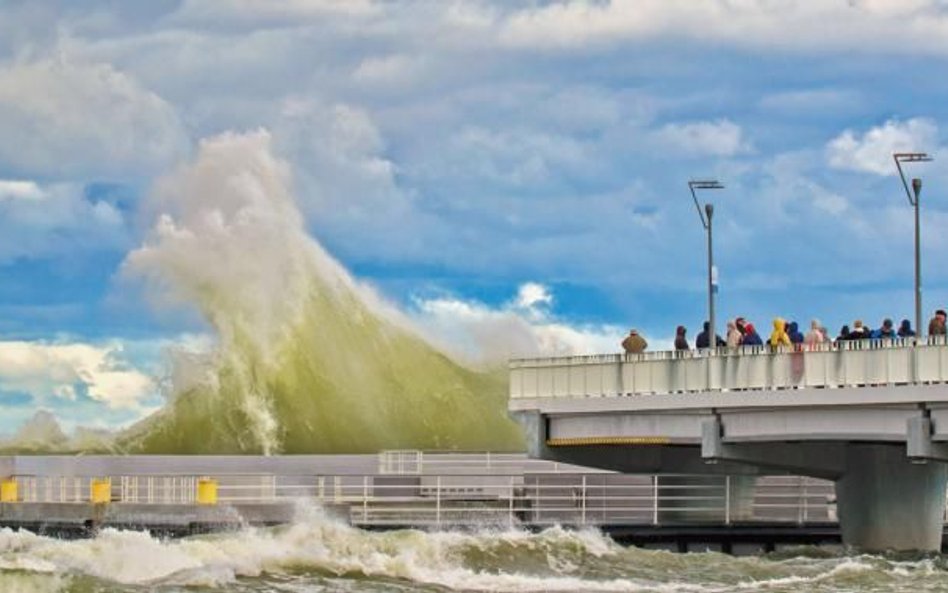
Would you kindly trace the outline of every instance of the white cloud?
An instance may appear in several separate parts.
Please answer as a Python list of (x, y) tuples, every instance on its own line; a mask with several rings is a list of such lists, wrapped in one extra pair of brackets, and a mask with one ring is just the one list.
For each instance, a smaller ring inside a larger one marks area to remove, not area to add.
[(827, 144), (826, 150), (830, 165), (836, 168), (873, 173), (879, 175), (895, 175), (897, 173), (892, 154), (898, 152), (931, 152), (937, 145), (938, 128), (934, 121), (924, 118), (914, 118), (906, 121), (890, 120), (881, 125), (870, 129), (860, 135), (852, 130), (846, 130)]
[(370, 57), (361, 61), (352, 74), (354, 80), (366, 85), (405, 88), (414, 83), (422, 74), (426, 66), (426, 60), (422, 58), (400, 54), (377, 57)]
[(271, 25), (278, 24), (289, 26), (297, 25), (302, 21), (321, 18), (332, 15), (364, 16), (374, 14), (378, 11), (371, 0), (269, 0), (262, 2), (243, 0), (217, 0), (211, 3), (200, 0), (185, 0), (169, 20), (174, 23), (204, 24), (213, 26), (242, 24), (255, 27), (265, 24)]
[(448, 352), (465, 360), (479, 364), (498, 364), (515, 357), (578, 355), (619, 352), (624, 331), (618, 327), (605, 325), (574, 325), (557, 319), (544, 307), (553, 303), (553, 294), (540, 283), (528, 282), (519, 287), (517, 295), (511, 303), (494, 308), (479, 302), (449, 297), (442, 297), (416, 300), (416, 310), (411, 316), (424, 335), (434, 343)]
[(751, 151), (751, 146), (744, 138), (742, 128), (726, 118), (714, 121), (705, 121), (682, 123), (671, 123), (664, 126), (652, 136), (664, 146), (691, 154), (724, 157), (733, 156)]
[(550, 306), (554, 303), (552, 294), (548, 288), (542, 284), (534, 282), (528, 282), (523, 284), (519, 287), (517, 296), (515, 302), (517, 306), (526, 309), (535, 309), (542, 306)]
[(75, 63), (60, 59), (0, 64), (0, 160), (8, 170), (14, 170), (24, 175), (66, 178), (78, 176), (125, 179), (153, 172), (167, 166), (185, 153), (189, 142), (173, 107), (156, 95), (142, 88), (134, 79), (106, 64)]
[(857, 92), (845, 89), (815, 88), (811, 89), (777, 92), (763, 97), (759, 102), (759, 107), (766, 111), (783, 115), (799, 115), (804, 114), (818, 116), (834, 115), (847, 113), (851, 114), (864, 108), (865, 98)]
[(797, 2), (762, 0), (713, 0), (697, 3), (687, 0), (618, 0), (607, 2), (588, 0), (568, 0), (563, 2), (545, 3), (514, 11), (499, 20), (499, 37), (504, 43), (516, 47), (568, 49), (656, 39), (683, 38), (705, 43), (725, 43), (738, 47), (808, 51), (845, 50), (866, 53), (893, 52), (946, 54), (948, 47), (944, 40), (948, 24), (948, 14), (940, 0), (913, 0), (906, 2), (883, 0), (856, 0), (849, 2)]
[(142, 401), (154, 395), (157, 387), (149, 376), (130, 366), (123, 360), (123, 348), (117, 343), (98, 345), (83, 343), (58, 343), (11, 341), (2, 341), (0, 345), (0, 391), (29, 394), (38, 403), (49, 403), (58, 399), (74, 401), (83, 395), (114, 409), (139, 407)]
[(41, 185), (33, 181), (0, 179), (0, 205), (3, 209), (3, 215), (0, 219), (0, 262), (21, 257), (41, 257), (57, 254), (72, 254), (89, 249), (122, 248), (127, 241), (127, 231), (123, 214), (107, 201), (87, 198), (81, 186), (68, 183)]

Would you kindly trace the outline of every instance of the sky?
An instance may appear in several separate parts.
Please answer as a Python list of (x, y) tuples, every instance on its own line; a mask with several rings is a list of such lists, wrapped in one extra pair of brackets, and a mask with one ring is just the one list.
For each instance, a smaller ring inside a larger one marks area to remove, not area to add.
[(154, 220), (148, 201), (160, 180), (196, 159), (203, 141), (225, 134), (267, 134), (274, 157), (287, 165), (304, 228), (352, 274), (406, 314), (426, 334), (479, 362), (512, 356), (616, 351), (622, 335), (635, 326), (658, 348), (668, 346), (679, 323), (695, 335), (707, 313), (705, 234), (688, 192), (689, 179), (719, 179), (726, 189), (700, 193), (715, 206), (715, 258), (719, 268), (718, 319), (742, 315), (765, 329), (777, 314), (802, 323), (819, 317), (832, 331), (858, 318), (875, 328), (883, 319), (913, 316), (913, 216), (890, 155), (897, 151), (927, 151), (935, 161), (907, 167), (908, 175), (921, 177), (925, 314), (948, 304), (947, 234), (948, 92), (948, 3), (943, 0), (659, 0), (613, 1), (233, 0), (124, 2), (0, 0), (0, 432), (10, 432), (40, 409), (53, 411), (68, 426), (116, 427), (142, 417), (163, 404), (170, 351), (212, 349), (214, 334), (196, 311), (157, 308), (144, 285), (124, 273), (126, 258), (143, 243)]

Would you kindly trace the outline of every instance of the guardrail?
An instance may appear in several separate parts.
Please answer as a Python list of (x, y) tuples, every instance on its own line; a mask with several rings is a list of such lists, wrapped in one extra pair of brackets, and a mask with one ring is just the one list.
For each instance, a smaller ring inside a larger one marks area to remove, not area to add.
[(378, 453), (378, 473), (382, 475), (410, 475), (430, 473), (439, 474), (468, 474), (475, 473), (508, 475), (534, 472), (555, 473), (565, 472), (572, 473), (604, 472), (607, 470), (599, 470), (528, 457), (522, 453), (466, 452), (454, 452), (411, 450), (385, 450)]
[(511, 399), (555, 397), (605, 397), (627, 395), (749, 390), (770, 390), (800, 388), (829, 388), (938, 383), (948, 383), (948, 346), (943, 335), (917, 342), (913, 339), (849, 341), (806, 347), (772, 349), (768, 346), (755, 346), (698, 350), (525, 359), (510, 361), (510, 395)]
[[(736, 522), (785, 522), (802, 523), (836, 521), (832, 482), (812, 478), (785, 476), (759, 477), (753, 490), (735, 486), (734, 478), (720, 476), (631, 475), (592, 471), (581, 473), (526, 473), (518, 475), (476, 474), (426, 475), (422, 474), (286, 476), (247, 474), (212, 476), (217, 485), (217, 504), (284, 503), (301, 499), (347, 507), (351, 524), (366, 527), (436, 527), (489, 524), (530, 526), (567, 525), (659, 525), (698, 522), (727, 525)], [(15, 503), (89, 504), (93, 481), (111, 480), (111, 502), (143, 505), (198, 504), (199, 476), (139, 475), (87, 477), (65, 476), (13, 476), (20, 489)]]

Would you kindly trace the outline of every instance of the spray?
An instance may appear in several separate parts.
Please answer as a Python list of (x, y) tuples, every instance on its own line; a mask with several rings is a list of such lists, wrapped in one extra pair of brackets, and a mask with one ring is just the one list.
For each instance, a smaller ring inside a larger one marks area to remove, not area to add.
[(194, 307), (217, 335), (216, 352), (207, 361), (198, 379), (174, 386), (166, 407), (118, 436), (119, 450), (148, 453), (302, 453), (366, 452), (389, 448), (517, 450), (522, 447), (520, 432), (505, 414), (506, 379), (503, 372), (477, 372), (460, 365), (417, 336), (396, 312), (354, 279), (307, 233), (292, 193), (289, 167), (272, 155), (270, 134), (261, 131), (245, 134), (227, 134), (203, 141), (196, 159), (158, 182), (145, 209), (155, 221), (141, 247), (128, 254), (122, 273), (142, 280), (157, 305)]

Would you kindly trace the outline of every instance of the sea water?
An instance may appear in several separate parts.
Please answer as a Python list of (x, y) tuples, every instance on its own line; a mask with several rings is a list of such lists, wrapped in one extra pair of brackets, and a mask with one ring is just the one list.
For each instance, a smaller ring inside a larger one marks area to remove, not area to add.
[(767, 555), (736, 557), (712, 552), (683, 554), (621, 546), (593, 528), (577, 531), (554, 527), (538, 533), (488, 528), (460, 531), (432, 531), (408, 530), (372, 532), (354, 528), (323, 513), (318, 507), (301, 506), (295, 523), (279, 528), (255, 529), (181, 539), (159, 540), (146, 533), (105, 529), (92, 539), (65, 541), (12, 530), (0, 530), (0, 590), (4, 593), (65, 592), (78, 593), (215, 591), (257, 593), (460, 591), (652, 591), (656, 592), (793, 591), (948, 591), (948, 561), (940, 555), (901, 557), (858, 555), (803, 547)]

